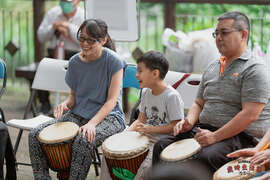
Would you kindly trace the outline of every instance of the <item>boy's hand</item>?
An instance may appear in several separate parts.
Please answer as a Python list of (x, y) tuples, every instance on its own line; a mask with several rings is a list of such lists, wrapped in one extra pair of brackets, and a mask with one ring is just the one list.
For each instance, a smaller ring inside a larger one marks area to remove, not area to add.
[(143, 135), (147, 133), (148, 133), (148, 126), (144, 124), (139, 122), (139, 123), (136, 124), (135, 130), (141, 134), (143, 134)]
[(134, 128), (130, 127), (129, 127), (124, 130), (128, 131), (135, 131)]
[(178, 135), (177, 134), (186, 132), (192, 129), (193, 126), (190, 124), (187, 118), (185, 118), (185, 119), (178, 122), (174, 127), (174, 136)]

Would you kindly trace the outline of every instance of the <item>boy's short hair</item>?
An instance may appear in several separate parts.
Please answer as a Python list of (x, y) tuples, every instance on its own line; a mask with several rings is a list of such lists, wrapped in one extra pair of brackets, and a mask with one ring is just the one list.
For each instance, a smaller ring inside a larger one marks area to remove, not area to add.
[(153, 71), (154, 70), (156, 69), (159, 70), (160, 74), (160, 79), (164, 79), (169, 69), (169, 65), (168, 61), (163, 54), (157, 51), (152, 50), (143, 54), (137, 61), (137, 63), (144, 63), (146, 67)]

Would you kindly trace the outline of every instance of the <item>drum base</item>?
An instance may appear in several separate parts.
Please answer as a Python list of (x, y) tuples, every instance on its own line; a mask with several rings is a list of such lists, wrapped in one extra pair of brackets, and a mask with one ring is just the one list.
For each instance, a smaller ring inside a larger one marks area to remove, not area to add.
[(69, 171), (61, 171), (63, 172), (58, 172), (57, 174), (57, 178), (60, 180), (68, 180), (69, 176)]
[(148, 149), (147, 151), (140, 155), (136, 157), (129, 159), (122, 160), (112, 159), (105, 157), (109, 170), (111, 178), (114, 180), (133, 179), (134, 177), (137, 173), (137, 171), (142, 163), (146, 157), (148, 153)]

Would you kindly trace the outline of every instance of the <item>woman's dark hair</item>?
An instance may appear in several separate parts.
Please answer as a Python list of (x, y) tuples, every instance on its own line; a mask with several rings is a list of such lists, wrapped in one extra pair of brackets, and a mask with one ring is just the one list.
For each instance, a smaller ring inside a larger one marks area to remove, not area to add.
[(114, 44), (111, 39), (108, 33), (108, 27), (106, 23), (103, 20), (99, 19), (87, 19), (82, 23), (77, 32), (77, 38), (78, 38), (83, 28), (86, 28), (86, 33), (90, 36), (94, 38), (99, 41), (107, 37), (107, 40), (105, 44), (104, 43), (104, 47), (106, 47), (114, 51), (116, 51)]

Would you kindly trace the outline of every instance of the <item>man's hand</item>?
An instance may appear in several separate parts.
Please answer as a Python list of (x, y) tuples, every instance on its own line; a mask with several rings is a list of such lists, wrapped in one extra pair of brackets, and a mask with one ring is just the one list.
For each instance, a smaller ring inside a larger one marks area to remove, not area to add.
[(56, 29), (60, 27), (67, 28), (69, 28), (69, 24), (71, 24), (67, 21), (57, 21), (53, 24), (53, 28)]
[(53, 28), (56, 30), (63, 36), (67, 39), (69, 38), (69, 22), (65, 21), (57, 21), (53, 24)]
[(196, 133), (195, 137), (194, 137), (199, 144), (203, 147), (208, 146), (212, 144), (216, 143), (216, 140), (214, 132), (209, 131), (209, 130), (198, 128), (197, 127), (198, 132)]
[(69, 37), (69, 29), (61, 26), (57, 28), (58, 32), (63, 36), (64, 36), (64, 38), (68, 39)]
[(84, 138), (87, 134), (88, 141), (91, 143), (94, 141), (96, 133), (95, 129), (95, 125), (93, 124), (89, 121), (88, 123), (80, 127), (78, 131), (80, 132), (78, 133), (82, 133), (82, 135)]
[(185, 119), (178, 122), (174, 127), (174, 136), (178, 135), (177, 134), (186, 132), (192, 129), (193, 126), (190, 124), (187, 118), (185, 118)]

